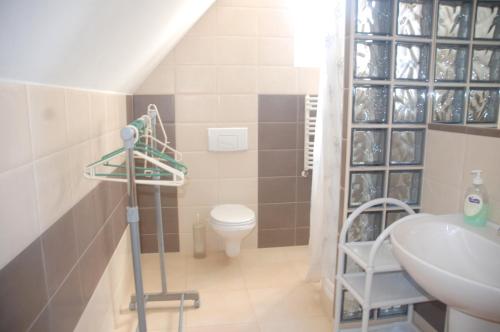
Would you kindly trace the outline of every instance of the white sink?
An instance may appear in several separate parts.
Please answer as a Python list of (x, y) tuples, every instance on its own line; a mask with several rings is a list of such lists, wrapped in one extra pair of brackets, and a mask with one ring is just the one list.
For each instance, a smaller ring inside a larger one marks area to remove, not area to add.
[(464, 224), (462, 215), (424, 215), (419, 218), (414, 218), (396, 225), (391, 233), (391, 238), (394, 254), (401, 264), (420, 286), (436, 298), (445, 303), (450, 307), (466, 314), (494, 323), (500, 323), (500, 237), (492, 224), (482, 228), (478, 228)]

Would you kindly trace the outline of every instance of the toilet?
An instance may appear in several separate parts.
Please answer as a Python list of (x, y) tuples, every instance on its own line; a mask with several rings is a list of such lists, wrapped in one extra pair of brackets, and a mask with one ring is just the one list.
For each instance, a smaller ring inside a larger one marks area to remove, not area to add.
[(227, 256), (231, 257), (235, 257), (239, 254), (242, 240), (252, 231), (256, 224), (255, 215), (254, 211), (243, 205), (237, 204), (224, 204), (222, 205), (217, 205), (211, 210), (209, 222), (214, 231), (223, 238)]

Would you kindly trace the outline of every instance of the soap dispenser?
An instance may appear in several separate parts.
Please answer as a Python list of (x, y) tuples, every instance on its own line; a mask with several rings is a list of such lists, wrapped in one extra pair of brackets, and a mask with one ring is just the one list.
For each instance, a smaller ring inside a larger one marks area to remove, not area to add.
[(484, 226), (487, 222), (489, 210), (488, 201), (488, 195), (481, 176), (482, 170), (471, 170), (472, 178), (472, 184), (467, 190), (465, 194), (464, 205), (463, 212), (464, 210), (464, 219), (466, 223), (477, 226)]

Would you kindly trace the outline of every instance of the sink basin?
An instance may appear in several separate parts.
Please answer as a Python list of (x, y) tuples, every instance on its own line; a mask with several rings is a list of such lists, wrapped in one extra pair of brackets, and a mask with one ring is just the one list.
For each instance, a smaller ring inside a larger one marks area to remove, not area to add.
[(495, 323), (500, 323), (500, 238), (494, 226), (490, 224), (482, 229), (464, 224), (462, 215), (426, 215), (396, 224), (391, 234), (391, 238), (394, 254), (401, 264), (420, 286), (432, 295), (452, 308), (472, 316)]

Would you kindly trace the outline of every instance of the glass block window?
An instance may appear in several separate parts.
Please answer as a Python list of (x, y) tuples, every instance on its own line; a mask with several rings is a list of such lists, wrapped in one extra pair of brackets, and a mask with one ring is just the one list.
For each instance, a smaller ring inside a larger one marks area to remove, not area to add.
[(360, 320), (362, 316), (362, 309), (360, 305), (356, 300), (347, 290), (343, 291), (342, 302), (341, 321), (347, 321)]
[(498, 119), (499, 107), (499, 89), (472, 89), (469, 93), (469, 103), (467, 115), (467, 123), (489, 123), (496, 124)]
[(393, 165), (399, 165), (403, 164), (408, 165), (419, 165), (423, 163), (424, 140), (425, 130), (421, 129), (392, 129), (391, 142), (390, 163)]
[(395, 78), (402, 80), (421, 80), (423, 81), (428, 80), (430, 57), (430, 45), (423, 43), (413, 43), (399, 42), (396, 47), (396, 59)]
[(391, 34), (392, 28), (392, 1), (388, 0), (356, 0), (356, 32), (359, 33), (381, 35), (387, 35)]
[(353, 129), (352, 138), (352, 144), (351, 163), (353, 166), (376, 165), (381, 165), (385, 164), (386, 129)]
[(355, 47), (355, 62), (354, 75), (356, 78), (367, 79), (383, 79), (381, 80), (389, 79), (390, 75), (390, 57), (391, 51), (390, 42), (386, 41), (357, 41)]
[(370, 241), (374, 241), (382, 231), (382, 212), (366, 212), (361, 214), (354, 220), (352, 225), (347, 234), (347, 242)]
[(365, 85), (361, 86), (353, 86), (353, 123), (386, 123), (389, 109), (389, 86), (376, 86), (374, 85), (370, 86)]
[(500, 40), (500, 2), (496, 1), (479, 1), (477, 5), (476, 14), (476, 20), (474, 31), (474, 39), (496, 40)]
[(442, 1), (439, 1), (438, 17), (437, 32), (437, 37), (442, 38), (451, 39), (455, 38), (460, 39), (467, 39), (470, 35), (470, 27), (472, 8), (472, 3), (469, 1), (455, 1), (446, 0)]
[(392, 119), (393, 123), (424, 123), (426, 118), (427, 106), (427, 88), (413, 87), (395, 87), (393, 90), (393, 114)]
[(399, 306), (385, 307), (378, 309), (377, 316), (380, 318), (388, 318), (396, 316), (405, 315), (408, 311), (408, 306), (406, 305), (397, 305)]
[(484, 46), (480, 47), (478, 46), (473, 48), (471, 81), (484, 82), (493, 82), (500, 83), (500, 47), (486, 47)]
[(384, 177), (385, 175), (383, 171), (377, 171), (373, 172), (351, 172), (350, 181), (350, 186), (349, 207), (356, 207), (368, 201), (378, 198), (383, 197), (384, 189)]
[(439, 123), (462, 123), (465, 106), (465, 88), (435, 88), (433, 95), (432, 122)]
[(468, 55), (468, 46), (453, 45), (445, 44), (438, 44), (436, 48), (435, 73), (435, 81), (444, 81), (463, 82), (466, 80)]
[(433, 0), (398, 0), (398, 7), (397, 30), (397, 35), (416, 36), (421, 36), (430, 37), (432, 30), (432, 14)]
[(388, 197), (396, 198), (408, 204), (413, 205), (418, 205), (420, 202), (421, 180), (421, 171), (390, 171), (389, 180)]
[(387, 227), (389, 226), (396, 221), (408, 215), (408, 214), (406, 211), (402, 210), (397, 210), (399, 211), (387, 211), (386, 218), (386, 223), (385, 227)]

